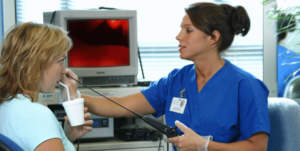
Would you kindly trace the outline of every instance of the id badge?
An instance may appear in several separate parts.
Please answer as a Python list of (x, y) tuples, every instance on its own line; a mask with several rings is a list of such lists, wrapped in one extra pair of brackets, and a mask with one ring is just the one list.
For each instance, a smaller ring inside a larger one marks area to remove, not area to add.
[(172, 103), (171, 104), (170, 111), (172, 111), (178, 113), (183, 114), (187, 103), (187, 99), (183, 98), (181, 98), (173, 97)]

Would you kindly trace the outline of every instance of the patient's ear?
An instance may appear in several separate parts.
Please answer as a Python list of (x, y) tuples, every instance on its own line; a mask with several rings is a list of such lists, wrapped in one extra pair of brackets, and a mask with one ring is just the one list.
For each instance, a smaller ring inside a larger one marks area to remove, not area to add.
[(209, 43), (210, 46), (217, 46), (217, 44), (219, 40), (220, 36), (220, 32), (218, 30), (214, 30), (212, 33), (213, 36), (210, 36)]

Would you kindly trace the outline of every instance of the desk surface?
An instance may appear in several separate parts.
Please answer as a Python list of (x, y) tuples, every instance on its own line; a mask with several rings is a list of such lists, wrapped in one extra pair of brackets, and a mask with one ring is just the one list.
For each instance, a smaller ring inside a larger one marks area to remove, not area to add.
[[(82, 151), (90, 151), (109, 150), (120, 150), (125, 149), (123, 150), (130, 149), (136, 149), (141, 148), (139, 149), (146, 148), (156, 148), (156, 150), (158, 149), (159, 145), (162, 147), (166, 147), (167, 143), (162, 140), (160, 145), (160, 141), (124, 141), (115, 137), (113, 138), (107, 138), (100, 142), (82, 143), (79, 144), (79, 150)], [(75, 148), (77, 148), (77, 143), (74, 143)]]

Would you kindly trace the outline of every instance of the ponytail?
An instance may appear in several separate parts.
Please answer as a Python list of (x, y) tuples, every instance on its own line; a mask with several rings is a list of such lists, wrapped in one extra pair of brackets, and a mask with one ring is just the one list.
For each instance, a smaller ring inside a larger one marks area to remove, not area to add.
[(278, 42), (282, 40), (286, 37), (287, 33), (288, 32), (292, 32), (294, 31), (296, 27), (295, 16), (291, 15), (293, 14), (287, 14), (283, 13), (278, 15), (279, 18), (277, 23), (278, 35)]
[(235, 32), (235, 34), (240, 34), (241, 32), (242, 36), (248, 35), (247, 34), (250, 28), (250, 20), (248, 15), (245, 9), (241, 6), (233, 7), (227, 4), (222, 4), (219, 6), (223, 7), (224, 10), (226, 14), (227, 14), (230, 19), (230, 23), (233, 28)]
[(242, 36), (245, 36), (248, 32), (250, 28), (250, 20), (246, 11), (242, 6), (236, 6), (234, 10), (232, 14), (231, 15), (232, 26), (234, 27), (236, 34), (238, 34), (242, 33)]

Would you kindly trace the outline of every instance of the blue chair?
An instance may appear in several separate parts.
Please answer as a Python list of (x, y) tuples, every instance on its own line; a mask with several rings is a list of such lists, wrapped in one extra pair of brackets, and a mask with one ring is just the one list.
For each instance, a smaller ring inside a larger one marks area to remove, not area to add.
[(0, 151), (24, 151), (20, 146), (7, 137), (0, 133)]
[(300, 105), (296, 102), (293, 100), (286, 98), (269, 98), (268, 101), (268, 108), (270, 120), (271, 134), (269, 138), (268, 145), (268, 151), (296, 151), (300, 150)]

